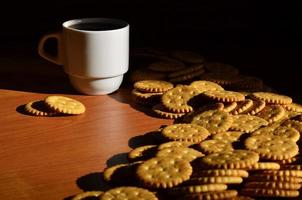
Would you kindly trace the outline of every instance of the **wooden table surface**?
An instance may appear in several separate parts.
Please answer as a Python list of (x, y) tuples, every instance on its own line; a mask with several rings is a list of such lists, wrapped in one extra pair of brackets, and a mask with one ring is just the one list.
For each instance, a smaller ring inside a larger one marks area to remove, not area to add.
[[(1, 108), (0, 125), (0, 199), (10, 200), (14, 199), (23, 200), (48, 199), (52, 200), (59, 199), (68, 199), (72, 196), (84, 190), (100, 189), (104, 187), (100, 177), (104, 167), (118, 163), (125, 162), (125, 155), (146, 133), (158, 129), (160, 125), (173, 123), (172, 121), (152, 117), (142, 112), (141, 108), (132, 104), (130, 96), (130, 87), (125, 85), (116, 93), (103, 96), (88, 96), (79, 94), (72, 89), (61, 67), (48, 63), (28, 50), (17, 53), (4, 54), (0, 59), (0, 104)], [(76, 116), (50, 117), (37, 117), (24, 114), (21, 106), (30, 101), (44, 98), (54, 94), (75, 98), (85, 104), (87, 110), (84, 114)]]

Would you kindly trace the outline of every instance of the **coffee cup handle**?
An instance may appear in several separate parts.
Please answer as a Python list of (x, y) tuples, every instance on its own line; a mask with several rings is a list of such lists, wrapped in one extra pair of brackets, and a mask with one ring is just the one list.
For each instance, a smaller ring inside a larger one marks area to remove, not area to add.
[[(38, 54), (45, 59), (49, 61), (59, 65), (63, 65), (61, 53), (62, 49), (62, 41), (61, 43), (62, 34), (57, 32), (58, 33), (51, 33), (43, 36), (40, 40), (38, 46)], [(52, 55), (45, 51), (44, 45), (45, 47), (45, 42), (49, 39), (53, 38), (57, 40), (58, 44), (57, 47), (58, 45), (57, 51), (57, 55)]]

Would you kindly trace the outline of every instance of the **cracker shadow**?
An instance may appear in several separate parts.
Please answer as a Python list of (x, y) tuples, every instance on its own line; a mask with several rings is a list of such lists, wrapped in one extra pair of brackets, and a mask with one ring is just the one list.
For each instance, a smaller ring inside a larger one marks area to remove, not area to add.
[(128, 163), (128, 161), (127, 157), (128, 153), (118, 153), (120, 154), (116, 154), (109, 158), (106, 162), (107, 167), (109, 167), (119, 164), (123, 164)]
[(23, 115), (28, 115), (30, 114), (26, 113), (25, 108), (25, 104), (21, 105), (19, 105), (16, 109), (17, 112)]
[(150, 145), (157, 145), (162, 143), (162, 142), (166, 140), (161, 136), (160, 131), (150, 131), (152, 132), (148, 132), (142, 135), (138, 135), (133, 137), (129, 139), (128, 144), (129, 147), (133, 149), (141, 146)]
[(75, 115), (63, 114), (59, 114), (59, 113), (55, 115), (51, 116), (38, 116), (30, 114), (26, 112), (25, 107), (26, 104), (22, 104), (24, 105), (20, 105), (16, 108), (16, 112), (21, 113), (19, 114), (35, 117), (52, 117), (50, 118), (57, 117), (67, 117), (65, 116), (72, 117), (82, 117), (82, 115)]
[[(88, 174), (81, 177), (76, 180), (76, 183), (78, 187), (84, 191), (105, 191), (111, 188), (112, 187), (108, 185), (103, 178), (103, 172), (94, 172), (89, 174)], [(68, 196), (67, 198), (69, 198)]]

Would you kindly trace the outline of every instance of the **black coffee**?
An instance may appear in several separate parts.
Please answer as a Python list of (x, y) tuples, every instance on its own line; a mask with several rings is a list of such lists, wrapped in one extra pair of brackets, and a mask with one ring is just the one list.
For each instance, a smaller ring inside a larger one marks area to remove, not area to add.
[(99, 31), (112, 30), (123, 28), (125, 26), (122, 24), (106, 22), (86, 22), (84, 23), (79, 23), (69, 26), (71, 28), (79, 30), (95, 31)]

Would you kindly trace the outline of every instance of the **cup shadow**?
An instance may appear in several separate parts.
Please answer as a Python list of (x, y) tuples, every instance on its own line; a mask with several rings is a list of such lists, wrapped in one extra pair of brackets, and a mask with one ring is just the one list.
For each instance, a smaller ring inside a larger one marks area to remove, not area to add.
[(43, 59), (32, 53), (28, 53), (19, 50), (15, 53), (10, 53), (4, 58), (0, 58), (1, 65), (0, 70), (0, 89), (13, 90), (18, 91), (40, 93), (47, 93), (78, 94), (78, 92), (73, 88), (69, 82), (68, 76), (65, 73), (62, 66), (58, 66), (43, 60)]

